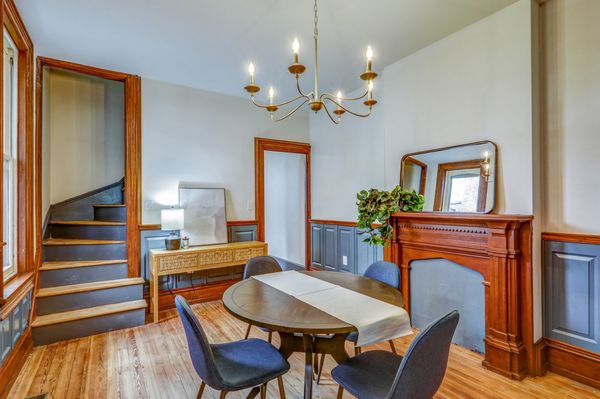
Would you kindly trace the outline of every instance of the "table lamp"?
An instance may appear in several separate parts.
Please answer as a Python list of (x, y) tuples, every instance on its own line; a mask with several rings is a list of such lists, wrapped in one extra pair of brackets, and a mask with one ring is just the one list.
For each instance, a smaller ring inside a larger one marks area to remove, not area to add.
[(169, 208), (171, 209), (161, 209), (161, 230), (166, 231), (171, 231), (170, 235), (165, 240), (165, 246), (167, 250), (176, 250), (180, 248), (181, 241), (177, 231), (184, 229), (184, 209)]

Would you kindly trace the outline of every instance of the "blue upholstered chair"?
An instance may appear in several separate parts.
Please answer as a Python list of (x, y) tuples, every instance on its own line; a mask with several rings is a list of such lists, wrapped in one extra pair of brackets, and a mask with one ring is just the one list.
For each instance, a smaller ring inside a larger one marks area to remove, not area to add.
[[(400, 273), (397, 265), (396, 264), (384, 261), (377, 261), (369, 266), (365, 272), (364, 276), (378, 281), (388, 285), (396, 289), (399, 289), (400, 283)], [(356, 345), (358, 338), (358, 332), (353, 332), (348, 335), (347, 340), (355, 344), (355, 354), (357, 355), (361, 353), (361, 348)], [(392, 353), (397, 353), (393, 341), (391, 339), (389, 342)]]
[[(381, 282), (390, 286), (396, 289), (398, 289), (400, 285), (400, 274), (397, 266), (392, 263), (384, 261), (377, 261), (369, 266), (365, 272), (364, 276)], [(361, 349), (356, 345), (358, 338), (358, 332), (354, 331), (348, 335), (347, 340), (354, 343), (355, 356), (361, 353)], [(324, 363), (325, 355), (322, 353), (318, 366), (316, 367), (317, 379), (317, 383), (319, 385)], [(393, 341), (391, 340), (388, 342), (393, 353), (397, 353)]]
[(404, 357), (385, 351), (378, 350), (366, 352), (358, 355), (339, 365), (332, 370), (332, 378), (340, 384), (338, 399), (342, 397), (344, 388), (358, 399), (430, 399), (438, 390), (444, 377), (447, 366), (450, 346), (459, 318), (458, 311), (453, 311), (428, 326), (413, 340)]
[(273, 345), (259, 339), (248, 339), (234, 342), (219, 344), (210, 344), (197, 318), (183, 297), (177, 296), (175, 301), (184, 329), (187, 338), (189, 353), (194, 367), (202, 382), (196, 399), (201, 398), (206, 385), (221, 391), (220, 399), (224, 399), (227, 392), (253, 388), (254, 393), (259, 390), (262, 398), (266, 398), (266, 386), (269, 381), (277, 378), (281, 397), (285, 399), (285, 392), (281, 376), (289, 370), (290, 366), (288, 362)]
[[(258, 256), (260, 257), (255, 257), (249, 260), (245, 266), (243, 275), (243, 279), (246, 279), (256, 275), (273, 273), (283, 271), (278, 261), (272, 257), (268, 256)], [(272, 342), (272, 332), (270, 329), (263, 327), (256, 327), (268, 334), (268, 343)], [(248, 339), (252, 325), (249, 324), (245, 334), (245, 339)]]

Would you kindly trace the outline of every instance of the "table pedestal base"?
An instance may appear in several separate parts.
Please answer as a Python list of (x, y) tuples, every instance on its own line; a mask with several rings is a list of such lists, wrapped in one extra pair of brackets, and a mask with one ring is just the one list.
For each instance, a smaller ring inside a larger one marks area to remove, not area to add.
[(312, 395), (313, 354), (330, 354), (338, 364), (350, 359), (345, 349), (345, 343), (348, 333), (340, 334), (335, 334), (331, 336), (320, 335), (298, 334), (279, 332), (281, 344), (279, 350), (287, 360), (294, 352), (305, 352), (305, 376), (304, 399), (311, 399)]

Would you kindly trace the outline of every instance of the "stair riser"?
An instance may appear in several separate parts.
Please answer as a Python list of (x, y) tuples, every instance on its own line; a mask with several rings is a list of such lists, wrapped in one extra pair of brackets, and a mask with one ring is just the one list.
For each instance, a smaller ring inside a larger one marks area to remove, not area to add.
[(126, 240), (126, 226), (100, 226), (78, 225), (50, 225), (50, 233), (53, 238), (79, 239), (118, 240)]
[(41, 288), (76, 284), (128, 278), (128, 274), (127, 263), (117, 264), (95, 266), (91, 266), (54, 270), (40, 272), (40, 282)]
[(43, 315), (99, 306), (143, 299), (143, 286), (139, 284), (129, 286), (119, 287), (93, 291), (47, 297), (38, 297), (36, 303), (37, 315)]
[(103, 221), (113, 221), (126, 222), (126, 207), (94, 207), (94, 220)]
[(121, 329), (143, 325), (145, 320), (145, 308), (131, 311), (80, 320), (41, 327), (33, 328), (32, 332), (35, 345), (47, 345), (59, 341), (88, 336)]
[(127, 259), (126, 248), (126, 244), (103, 244), (101, 245), (46, 245), (43, 252), (45, 261), (67, 261), (90, 260), (100, 260), (123, 259)]

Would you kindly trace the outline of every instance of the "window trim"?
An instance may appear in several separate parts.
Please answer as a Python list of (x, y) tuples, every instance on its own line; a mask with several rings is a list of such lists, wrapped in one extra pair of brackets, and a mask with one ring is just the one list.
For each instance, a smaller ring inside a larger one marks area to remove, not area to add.
[[(5, 293), (4, 286), (16, 281), (19, 276), (30, 273), (35, 270), (34, 253), (34, 228), (35, 224), (34, 203), (34, 165), (33, 102), (33, 44), (13, 0), (2, 0), (1, 15), (3, 24), (18, 49), (17, 64), (17, 120), (16, 155), (17, 161), (16, 166), (17, 172), (16, 193), (17, 197), (16, 206), (16, 271), (10, 279), (4, 282), (2, 267), (0, 270), (0, 305), (4, 303), (9, 299), (6, 295), (17, 295), (20, 291), (19, 287), (9, 290)], [(3, 140), (3, 123), (0, 123), (0, 140)], [(3, 89), (3, 77), (0, 81), (0, 89)], [(3, 172), (3, 165), (0, 165), (0, 176)], [(4, 243), (1, 230), (0, 241)], [(3, 100), (0, 95), (0, 105), (3, 105)], [(0, 222), (2, 222), (2, 216), (0, 211)], [(0, 184), (0, 194), (2, 194), (2, 189)]]

